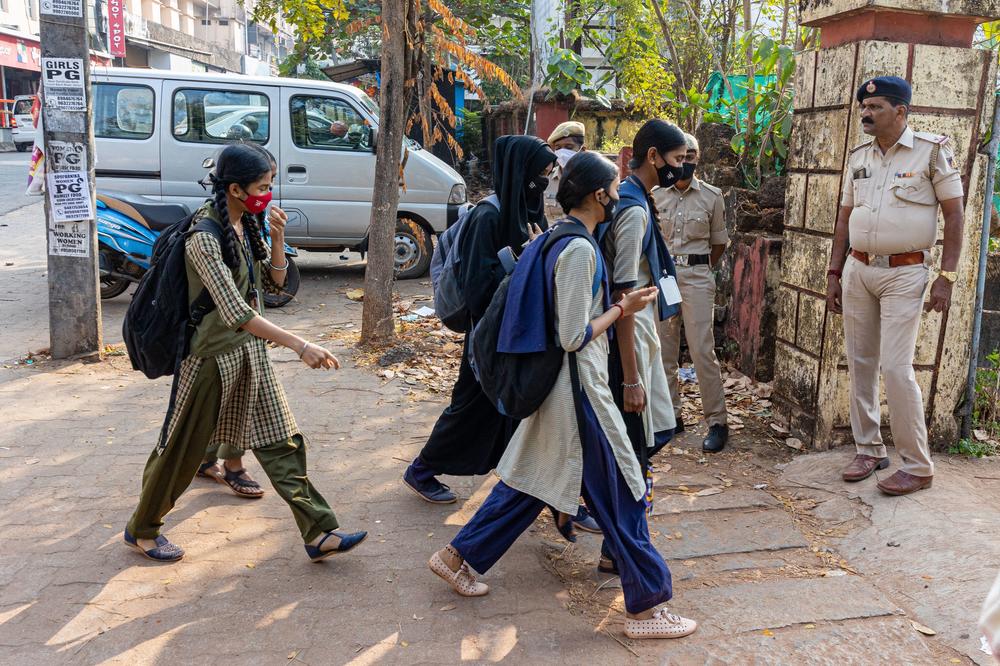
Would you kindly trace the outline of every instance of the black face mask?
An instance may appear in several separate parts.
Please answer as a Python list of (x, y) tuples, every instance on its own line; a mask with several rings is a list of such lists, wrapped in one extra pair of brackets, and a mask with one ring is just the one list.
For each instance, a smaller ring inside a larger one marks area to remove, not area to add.
[(692, 180), (696, 169), (696, 164), (694, 163), (685, 162), (682, 166), (683, 172), (679, 180), (684, 181), (688, 181)]
[(526, 183), (526, 197), (530, 200), (535, 200), (541, 197), (549, 186), (549, 179), (544, 176), (537, 176)]
[(612, 221), (614, 218), (619, 199), (609, 197), (609, 201), (603, 204), (604, 210), (604, 217), (601, 223), (606, 223)]
[(660, 186), (666, 188), (671, 186), (682, 178), (684, 170), (682, 166), (674, 167), (666, 163), (661, 167), (657, 167), (657, 174)]

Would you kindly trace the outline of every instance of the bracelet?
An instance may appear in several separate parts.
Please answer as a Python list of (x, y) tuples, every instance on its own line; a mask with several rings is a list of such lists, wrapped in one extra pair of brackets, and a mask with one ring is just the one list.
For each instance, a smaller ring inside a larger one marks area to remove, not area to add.
[(832, 268), (827, 271), (827, 277), (834, 276), (841, 280), (842, 277), (842, 269), (832, 269)]
[(307, 348), (310, 344), (308, 341), (305, 341), (303, 345), (301, 350), (298, 353), (299, 358), (301, 359), (303, 355)]
[(611, 308), (618, 308), (620, 312), (620, 316), (616, 319), (620, 319), (624, 317), (625, 315), (623, 307), (620, 304), (616, 303), (612, 304)]
[(268, 266), (273, 270), (279, 271), (283, 271), (287, 270), (289, 266), (289, 263), (286, 258), (286, 262), (284, 266), (278, 267), (273, 265), (273, 263), (269, 262), (268, 261)]
[(640, 388), (642, 385), (641, 381), (638, 382), (633, 384), (631, 384), (623, 382), (622, 385), (623, 388), (628, 389)]

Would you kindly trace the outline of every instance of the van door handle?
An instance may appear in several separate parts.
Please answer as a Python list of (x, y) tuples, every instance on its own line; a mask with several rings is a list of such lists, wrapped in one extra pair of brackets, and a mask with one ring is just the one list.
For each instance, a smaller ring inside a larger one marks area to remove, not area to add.
[(304, 184), (308, 182), (308, 176), (306, 166), (299, 164), (293, 164), (287, 166), (287, 180), (289, 184)]

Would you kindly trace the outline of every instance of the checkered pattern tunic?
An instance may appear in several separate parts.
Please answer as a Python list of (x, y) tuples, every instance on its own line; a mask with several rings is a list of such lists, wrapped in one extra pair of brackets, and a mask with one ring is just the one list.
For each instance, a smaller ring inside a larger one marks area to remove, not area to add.
[[(227, 444), (242, 450), (257, 448), (285, 440), (299, 432), (282, 387), (275, 377), (264, 340), (251, 336), (249, 340), (231, 350), (216, 356), (222, 387), (222, 394), (217, 426), (210, 443)], [(213, 299), (222, 322), (236, 335), (239, 327), (252, 319), (255, 313), (238, 290), (233, 271), (223, 262), (220, 244), (211, 233), (199, 232), (188, 237), (185, 248), (186, 260), (195, 270)], [(157, 447), (159, 453), (165, 449), (181, 417), (185, 413), (189, 395), (205, 359), (190, 354), (182, 363), (178, 376), (178, 389), (176, 402)], [(254, 269), (264, 289), (270, 292), (279, 290), (260, 261)], [(238, 271), (247, 272), (246, 264), (241, 262)]]

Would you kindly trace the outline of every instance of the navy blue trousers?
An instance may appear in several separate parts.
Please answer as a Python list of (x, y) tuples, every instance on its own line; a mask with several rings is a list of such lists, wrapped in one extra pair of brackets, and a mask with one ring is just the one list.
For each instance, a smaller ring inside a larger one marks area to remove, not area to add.
[[(602, 529), (607, 546), (615, 558), (620, 573), (626, 609), (630, 613), (640, 613), (672, 598), (671, 574), (662, 557), (650, 541), (644, 502), (635, 500), (618, 468), (612, 449), (588, 401), (584, 395), (582, 399), (588, 433), (582, 433), (583, 461), (583, 496), (587, 506)], [(451, 544), (474, 570), (482, 574), (487, 572), (533, 522), (546, 505), (543, 501), (514, 489), (500, 480), (474, 516), (458, 533)]]

